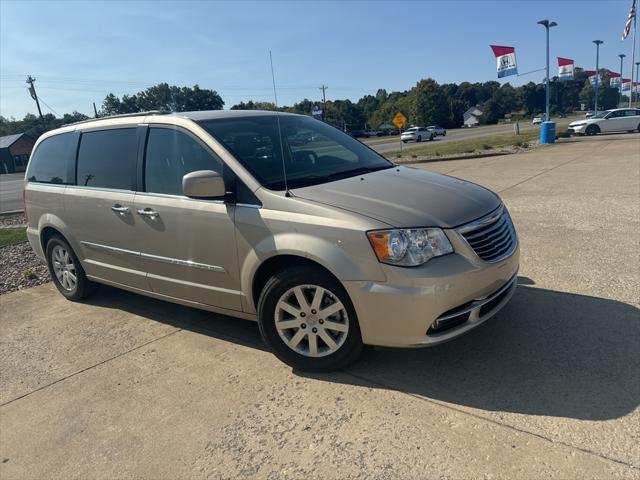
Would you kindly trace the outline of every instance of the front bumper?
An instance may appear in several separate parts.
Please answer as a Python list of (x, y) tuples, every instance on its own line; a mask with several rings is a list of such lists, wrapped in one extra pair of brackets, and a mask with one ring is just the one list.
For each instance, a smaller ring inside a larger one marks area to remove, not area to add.
[(436, 258), (419, 267), (405, 268), (382, 265), (388, 282), (349, 281), (344, 283), (358, 315), (363, 340), (364, 344), (393, 347), (415, 347), (435, 345), (452, 339), (472, 329), (492, 317), (509, 301), (516, 288), (519, 265), (519, 244), (509, 256), (496, 263), (483, 262), (456, 232), (447, 232), (455, 253)]
[(568, 130), (569, 133), (578, 134), (584, 134), (586, 130), (587, 125), (585, 124), (586, 125), (574, 126), (569, 126), (567, 130)]

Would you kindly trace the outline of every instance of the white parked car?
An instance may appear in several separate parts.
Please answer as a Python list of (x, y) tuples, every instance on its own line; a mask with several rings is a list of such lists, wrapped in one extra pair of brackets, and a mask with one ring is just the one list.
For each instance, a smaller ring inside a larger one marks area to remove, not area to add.
[(427, 129), (428, 130), (435, 133), (437, 137), (438, 136), (446, 136), (446, 129), (437, 125), (432, 125), (434, 126), (428, 126)]
[(542, 123), (543, 121), (543, 117), (541, 116), (535, 116), (532, 121), (532, 125), (537, 125)]
[(595, 135), (599, 133), (633, 131), (640, 131), (640, 109), (628, 108), (623, 108), (619, 109), (614, 109), (601, 112), (595, 114), (590, 118), (573, 122), (569, 124), (568, 131), (571, 133), (581, 135)]
[(424, 140), (433, 140), (436, 136), (435, 132), (430, 131), (425, 127), (412, 127), (401, 133), (401, 139), (404, 144), (410, 141), (420, 142)]

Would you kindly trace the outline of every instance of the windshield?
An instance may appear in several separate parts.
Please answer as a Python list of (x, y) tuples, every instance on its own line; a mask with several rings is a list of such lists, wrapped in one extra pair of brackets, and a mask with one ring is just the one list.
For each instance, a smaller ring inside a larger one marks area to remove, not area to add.
[(592, 118), (594, 119), (599, 118), (603, 118), (608, 115), (612, 111), (603, 111), (596, 114), (591, 117)]
[(288, 188), (296, 188), (317, 184), (392, 167), (393, 164), (355, 139), (320, 121), (305, 116), (279, 115), (280, 127), (283, 141), (281, 146), (276, 114), (266, 116), (242, 117), (201, 121), (197, 122), (226, 147), (252, 174), (265, 187), (274, 190), (285, 190), (282, 155), (284, 154), (284, 164), (286, 169)]

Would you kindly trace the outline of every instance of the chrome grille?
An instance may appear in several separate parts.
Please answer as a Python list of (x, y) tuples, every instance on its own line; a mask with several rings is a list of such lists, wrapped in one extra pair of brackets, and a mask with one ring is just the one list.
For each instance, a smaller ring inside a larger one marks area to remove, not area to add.
[(517, 241), (515, 230), (511, 219), (505, 207), (500, 207), (497, 211), (493, 212), (486, 217), (461, 228), (458, 230), (477, 255), (483, 260), (489, 262), (497, 261), (511, 254), (516, 247)]

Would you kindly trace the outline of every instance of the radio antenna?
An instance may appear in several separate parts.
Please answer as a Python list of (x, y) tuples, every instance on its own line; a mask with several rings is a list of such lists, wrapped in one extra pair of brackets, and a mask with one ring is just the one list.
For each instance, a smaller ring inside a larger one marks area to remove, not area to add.
[(283, 171), (285, 192), (285, 196), (289, 197), (291, 194), (288, 188), (285, 159), (284, 152), (284, 147), (280, 121), (279, 115), (277, 94), (276, 87), (274, 71), (272, 55), (271, 49), (269, 52), (271, 71), (275, 103), (277, 124), (278, 128), (278, 132), (280, 144), (282, 164)]

